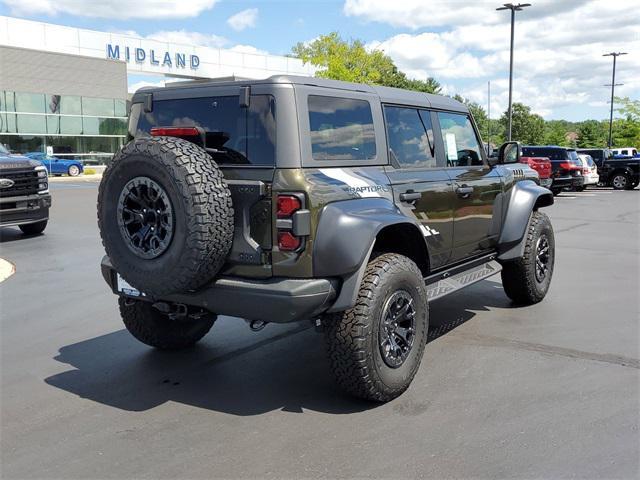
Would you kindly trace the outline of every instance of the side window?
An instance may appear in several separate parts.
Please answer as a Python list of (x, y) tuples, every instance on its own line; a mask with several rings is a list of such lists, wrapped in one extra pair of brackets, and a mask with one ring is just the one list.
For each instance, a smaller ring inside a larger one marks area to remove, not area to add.
[(448, 167), (463, 166), (470, 166), (483, 165), (481, 152), (482, 148), (480, 145), (472, 124), (468, 116), (463, 114), (459, 114), (440, 112), (438, 114), (445, 150), (446, 161)]
[(344, 98), (310, 95), (308, 101), (312, 154), (314, 160), (322, 161), (369, 160), (375, 158), (376, 154), (375, 135), (371, 107), (368, 101)]
[(430, 114), (426, 112), (420, 112), (416, 109), (410, 108), (385, 106), (384, 110), (389, 146), (389, 156), (403, 168), (431, 168), (438, 167), (434, 153), (433, 131), (431, 125)]

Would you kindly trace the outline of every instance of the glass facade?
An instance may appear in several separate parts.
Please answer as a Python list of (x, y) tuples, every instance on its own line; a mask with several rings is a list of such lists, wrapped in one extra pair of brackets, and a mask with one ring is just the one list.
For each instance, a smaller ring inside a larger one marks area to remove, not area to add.
[(53, 148), (53, 154), (62, 158), (75, 158), (89, 164), (107, 163), (118, 148), (124, 143), (127, 133), (126, 100), (116, 99), (5, 91), (0, 91), (0, 142), (14, 153), (47, 152), (47, 147)]

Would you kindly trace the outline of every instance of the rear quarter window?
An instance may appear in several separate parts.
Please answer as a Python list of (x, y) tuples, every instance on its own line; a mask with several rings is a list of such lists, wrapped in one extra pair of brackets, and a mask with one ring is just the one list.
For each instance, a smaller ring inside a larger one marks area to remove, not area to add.
[(354, 161), (354, 162), (371, 160), (376, 157), (376, 145), (373, 118), (370, 103), (364, 100), (315, 95), (309, 95), (308, 102), (310, 133), (310, 139), (313, 159), (319, 161)]

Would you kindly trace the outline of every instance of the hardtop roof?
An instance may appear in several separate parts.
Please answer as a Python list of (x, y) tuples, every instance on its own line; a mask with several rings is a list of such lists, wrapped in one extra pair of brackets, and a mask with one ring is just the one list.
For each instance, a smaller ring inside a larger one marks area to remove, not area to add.
[(438, 95), (390, 87), (361, 84), (322, 78), (286, 75), (276, 75), (265, 79), (255, 80), (238, 79), (234, 80), (198, 80), (191, 82), (179, 82), (162, 87), (144, 87), (138, 90), (135, 94), (144, 92), (165, 91), (175, 89), (207, 88), (222, 86), (270, 84), (285, 84), (302, 85), (329, 89), (371, 93), (377, 95), (382, 103), (388, 103), (433, 108), (468, 113), (468, 106), (449, 97)]

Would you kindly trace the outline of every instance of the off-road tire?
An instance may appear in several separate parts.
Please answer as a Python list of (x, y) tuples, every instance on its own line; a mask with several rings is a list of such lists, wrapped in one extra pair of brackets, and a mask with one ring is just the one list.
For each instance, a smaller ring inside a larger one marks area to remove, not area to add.
[(208, 333), (216, 319), (215, 315), (211, 314), (205, 317), (197, 319), (173, 319), (154, 308), (150, 302), (135, 300), (124, 297), (119, 297), (119, 308), (123, 322), (128, 331), (138, 340), (147, 345), (163, 350), (183, 349), (194, 345)]
[(629, 176), (623, 173), (617, 173), (612, 176), (611, 181), (611, 186), (616, 190), (622, 190), (629, 189), (630, 183)]
[(25, 235), (36, 235), (42, 233), (45, 229), (48, 223), (48, 220), (45, 220), (34, 223), (28, 224), (18, 226)]
[[(530, 305), (540, 302), (546, 295), (549, 288), (554, 269), (555, 251), (554, 233), (549, 218), (542, 212), (536, 211), (532, 214), (526, 234), (526, 240), (523, 257), (503, 263), (503, 269), (501, 273), (503, 287), (506, 294), (514, 303), (521, 305)], [(538, 241), (542, 236), (546, 236), (550, 249), (550, 258), (548, 262), (548, 273), (542, 282), (536, 278), (536, 258)]]
[[(325, 315), (323, 322), (325, 326), (325, 336), (330, 365), (338, 385), (345, 391), (354, 396), (371, 401), (386, 402), (402, 394), (409, 386), (420, 366), (428, 333), (428, 311), (427, 292), (421, 271), (413, 261), (402, 255), (386, 253), (373, 258), (367, 266), (359, 290), (355, 306), (347, 311)], [(384, 306), (393, 293), (401, 289), (410, 294), (415, 310), (415, 332), (413, 344), (405, 361), (398, 368), (392, 368), (384, 362), (379, 342), (379, 336)]]
[[(115, 270), (131, 285), (139, 290), (151, 295), (159, 296), (196, 289), (214, 277), (223, 265), (232, 245), (234, 225), (234, 216), (230, 191), (219, 168), (207, 152), (198, 146), (185, 140), (172, 137), (143, 137), (132, 140), (117, 153), (103, 175), (98, 194), (98, 221), (102, 242)], [(155, 258), (143, 258), (132, 251), (120, 229), (118, 217), (118, 205), (120, 196), (127, 183), (137, 177), (149, 178), (163, 188), (173, 208), (173, 235), (165, 251)]]

